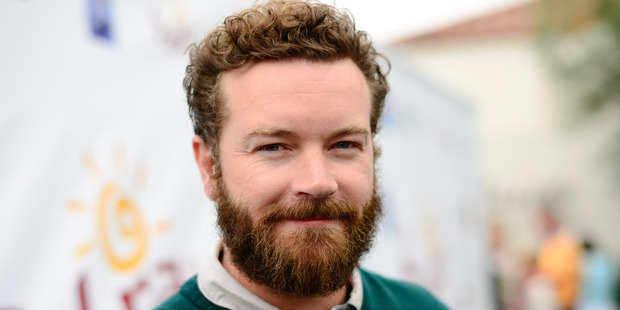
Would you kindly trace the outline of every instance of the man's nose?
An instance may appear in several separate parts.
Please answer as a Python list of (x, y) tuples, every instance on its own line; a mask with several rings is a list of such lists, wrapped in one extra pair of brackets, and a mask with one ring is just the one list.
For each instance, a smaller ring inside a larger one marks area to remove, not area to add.
[(296, 170), (292, 172), (295, 176), (291, 185), (294, 196), (301, 198), (327, 198), (334, 194), (338, 189), (338, 185), (333, 175), (328, 166), (328, 163), (323, 152), (315, 152), (306, 154), (300, 158)]

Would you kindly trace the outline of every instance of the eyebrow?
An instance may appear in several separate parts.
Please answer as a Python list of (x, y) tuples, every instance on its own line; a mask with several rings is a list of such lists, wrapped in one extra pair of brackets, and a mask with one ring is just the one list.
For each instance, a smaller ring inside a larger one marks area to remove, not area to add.
[(243, 139), (244, 143), (251, 139), (255, 137), (283, 137), (281, 138), (297, 137), (298, 135), (288, 130), (275, 128), (273, 129), (264, 128), (261, 128), (254, 130), (247, 134)]
[[(271, 137), (290, 138), (294, 138), (299, 136), (299, 135), (289, 130), (276, 128), (260, 128), (252, 131), (243, 137), (243, 141), (247, 143), (250, 140), (255, 137)], [(355, 126), (351, 126), (340, 130), (331, 135), (329, 139), (335, 139), (347, 136), (358, 135), (368, 136), (370, 131), (362, 127)]]
[(362, 127), (354, 126), (350, 126), (352, 127), (345, 128), (335, 133), (330, 137), (333, 139), (339, 138), (341, 137), (355, 135), (360, 135), (369, 136), (369, 131), (366, 129)]

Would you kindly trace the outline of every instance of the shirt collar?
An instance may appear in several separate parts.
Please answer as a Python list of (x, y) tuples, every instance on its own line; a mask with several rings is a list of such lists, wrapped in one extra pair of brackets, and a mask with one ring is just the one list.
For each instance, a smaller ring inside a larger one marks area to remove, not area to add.
[[(218, 258), (220, 253), (223, 249), (223, 244), (219, 241), (216, 246), (215, 251), (208, 256), (205, 265), (198, 273), (197, 281), (201, 293), (210, 301), (219, 306), (233, 310), (251, 309), (268, 310), (277, 310), (277, 308), (264, 301), (249, 291), (233, 278), (224, 268), (221, 264)], [(361, 276), (357, 268), (353, 272), (351, 280), (352, 288), (349, 298), (345, 304), (334, 306), (330, 310), (361, 309), (363, 298), (363, 290)]]

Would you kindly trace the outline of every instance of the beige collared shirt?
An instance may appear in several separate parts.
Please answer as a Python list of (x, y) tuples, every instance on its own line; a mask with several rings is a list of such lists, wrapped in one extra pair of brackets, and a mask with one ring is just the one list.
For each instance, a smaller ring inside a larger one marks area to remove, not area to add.
[[(219, 306), (233, 310), (259, 309), (262, 310), (277, 310), (277, 308), (259, 298), (244, 287), (231, 276), (224, 268), (218, 259), (220, 253), (223, 249), (223, 245), (220, 241), (216, 247), (215, 252), (207, 258), (206, 264), (198, 273), (197, 281), (201, 293), (209, 300)], [(349, 298), (345, 304), (337, 305), (331, 308), (331, 310), (360, 310), (362, 305), (363, 297), (363, 290), (361, 277), (358, 269), (355, 269), (351, 279), (352, 288)]]

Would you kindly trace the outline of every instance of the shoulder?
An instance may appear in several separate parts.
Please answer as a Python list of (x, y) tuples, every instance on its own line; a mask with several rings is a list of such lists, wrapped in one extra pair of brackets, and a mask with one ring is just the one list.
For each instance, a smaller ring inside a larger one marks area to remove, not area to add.
[(179, 310), (198, 310), (202, 309), (209, 310), (215, 310), (224, 309), (212, 303), (203, 296), (198, 287), (197, 281), (197, 277), (194, 276), (184, 283), (178, 292), (154, 309), (157, 310), (166, 310), (170, 309)]
[(386, 278), (360, 268), (360, 274), (362, 278), (364, 295), (362, 309), (415, 309), (444, 310), (448, 308), (429, 292), (420, 286), (415, 284)]

